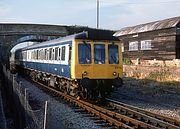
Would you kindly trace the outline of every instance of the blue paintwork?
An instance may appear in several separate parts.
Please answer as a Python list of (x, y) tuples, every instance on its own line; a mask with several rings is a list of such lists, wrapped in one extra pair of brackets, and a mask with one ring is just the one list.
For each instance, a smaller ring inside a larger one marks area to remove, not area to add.
[[(70, 65), (54, 64), (43, 63), (33, 62), (29, 62), (23, 61), (22, 63), (21, 61), (21, 66), (25, 68), (35, 69), (39, 71), (46, 72), (54, 74), (61, 76), (63, 76), (68, 78), (72, 77), (70, 75)], [(55, 70), (56, 69), (58, 70)]]
[[(20, 66), (24, 68), (28, 68), (44, 72), (46, 72), (54, 74), (61, 76), (63, 76), (69, 78), (71, 77), (70, 68), (70, 64), (66, 65), (62, 64), (55, 64), (35, 62), (20, 61)], [(57, 46), (64, 45), (68, 44), (71, 48), (72, 46), (72, 41), (66, 41), (59, 43), (49, 44), (48, 47), (52, 47)], [(30, 49), (34, 49), (47, 47), (47, 44), (43, 46), (42, 44), (41, 47), (36, 47), (39, 45), (35, 45), (22, 49), (25, 51)], [(18, 54), (21, 54), (22, 51), (17, 51)]]

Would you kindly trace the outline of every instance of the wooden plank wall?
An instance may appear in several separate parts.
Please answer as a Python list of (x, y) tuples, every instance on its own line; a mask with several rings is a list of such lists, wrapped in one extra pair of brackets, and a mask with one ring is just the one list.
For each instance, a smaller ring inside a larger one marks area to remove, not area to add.
[(180, 59), (180, 27), (178, 27), (176, 31), (177, 32), (176, 41), (176, 59)]
[[(124, 43), (124, 54), (123, 52), (124, 57), (126, 57), (132, 59), (136, 59), (138, 58), (146, 60), (151, 60), (155, 59), (160, 60), (171, 60), (176, 58), (176, 47), (175, 49), (176, 43), (176, 28), (169, 28), (167, 29), (159, 30), (148, 32), (141, 33), (137, 34), (135, 34), (139, 36), (129, 35), (119, 37)], [(152, 49), (150, 50), (140, 50), (141, 44), (140, 42), (143, 40), (152, 40), (151, 45), (152, 45)], [(129, 42), (133, 42), (131, 41), (137, 41), (139, 42), (138, 47), (138, 51), (129, 51)]]

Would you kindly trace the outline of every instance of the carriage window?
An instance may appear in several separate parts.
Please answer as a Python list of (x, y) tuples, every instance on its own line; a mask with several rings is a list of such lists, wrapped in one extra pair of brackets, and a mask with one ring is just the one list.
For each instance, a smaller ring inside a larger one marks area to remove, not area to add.
[(39, 50), (39, 58), (41, 61), (42, 57), (41, 56), (42, 50)]
[(49, 51), (49, 60), (52, 60), (52, 48), (50, 48)]
[(37, 58), (37, 53), (35, 49), (34, 51), (34, 60), (38, 59)]
[(38, 57), (38, 59), (41, 59), (41, 50), (39, 50)]
[(55, 50), (55, 60), (58, 60), (58, 47), (56, 47)]
[(34, 53), (32, 49), (31, 54), (31, 58), (33, 61), (34, 57)]
[(30, 51), (31, 54), (31, 58), (29, 59), (33, 59), (33, 53), (34, 52)]
[(38, 50), (38, 58), (40, 61), (41, 57), (41, 50)]
[(45, 50), (41, 49), (41, 60), (44, 60), (44, 51)]
[(64, 46), (62, 47), (61, 56), (61, 60), (64, 61), (65, 61), (65, 53), (66, 47)]
[(48, 48), (47, 51), (46, 59), (49, 60), (49, 53), (50, 53)]
[(108, 45), (108, 54), (109, 64), (119, 64), (119, 58), (118, 45), (116, 45), (110, 44), (112, 45)]
[(105, 45), (103, 44), (95, 44), (94, 47), (94, 63), (97, 64), (105, 64)]
[(47, 49), (45, 49), (45, 53), (44, 57), (46, 58), (43, 59), (47, 60)]
[(36, 60), (38, 60), (38, 50), (34, 51), (36, 52)]
[(42, 54), (41, 52), (42, 56), (41, 54), (42, 58), (43, 61), (45, 58), (44, 59), (45, 55), (45, 51), (46, 50), (42, 49)]
[(58, 60), (62, 59), (60, 58), (61, 56), (61, 48), (59, 48)]
[(72, 47), (69, 47), (69, 63), (72, 63), (70, 62), (71, 60)]
[(41, 50), (39, 50), (38, 53), (38, 59), (41, 59)]
[(35, 59), (38, 60), (38, 50), (35, 50)]
[(37, 52), (38, 51), (34, 50), (34, 58), (36, 61), (37, 57)]
[(28, 51), (26, 51), (26, 59), (28, 59), (28, 55), (29, 57), (28, 52)]
[(87, 44), (78, 44), (78, 50), (79, 64), (91, 64), (91, 45), (86, 43)]
[(32, 49), (31, 53), (32, 55), (32, 59), (34, 59), (34, 51)]
[(45, 50), (44, 48), (43, 50), (43, 54), (42, 52), (43, 60), (45, 60), (46, 59)]
[(55, 49), (53, 47), (52, 52), (52, 60), (56, 59), (55, 58)]

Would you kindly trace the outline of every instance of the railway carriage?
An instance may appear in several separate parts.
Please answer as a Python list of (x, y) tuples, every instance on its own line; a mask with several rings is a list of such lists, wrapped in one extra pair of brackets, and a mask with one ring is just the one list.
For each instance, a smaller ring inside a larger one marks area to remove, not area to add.
[(117, 39), (115, 37), (107, 38), (106, 37), (102, 38), (94, 35), (91, 35), (86, 32), (81, 33), (49, 41), (44, 42), (26, 47), (22, 49), (16, 51), (15, 56), (16, 64), (17, 68), (25, 72), (35, 80), (46, 84), (57, 89), (72, 95), (88, 99), (95, 99), (98, 97), (105, 97), (114, 89), (122, 85), (122, 61), (121, 42)]

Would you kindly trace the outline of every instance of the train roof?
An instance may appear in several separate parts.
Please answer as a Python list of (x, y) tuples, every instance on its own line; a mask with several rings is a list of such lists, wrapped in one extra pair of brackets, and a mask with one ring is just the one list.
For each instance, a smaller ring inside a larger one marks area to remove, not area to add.
[(109, 36), (103, 35), (100, 34), (102, 33), (96, 32), (94, 33), (82, 32), (80, 33), (79, 33), (72, 35), (67, 36), (58, 38), (56, 39), (43, 42), (29, 46), (22, 49), (22, 50), (26, 50), (36, 48), (52, 46), (58, 43), (69, 41), (71, 41), (75, 39), (90, 40), (102, 40), (100, 41), (108, 40), (115, 41), (119, 41), (119, 39), (118, 38), (113, 36), (114, 35), (107, 35)]

